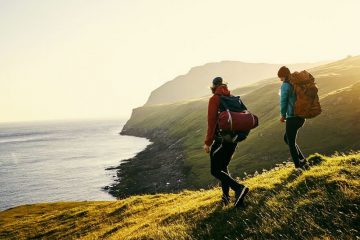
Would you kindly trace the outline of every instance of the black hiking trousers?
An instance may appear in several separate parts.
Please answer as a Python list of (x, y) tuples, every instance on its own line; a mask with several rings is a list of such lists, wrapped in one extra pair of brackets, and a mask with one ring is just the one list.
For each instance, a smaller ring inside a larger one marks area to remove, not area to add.
[(298, 130), (304, 125), (305, 121), (305, 119), (300, 117), (291, 117), (286, 119), (286, 131), (284, 135), (284, 139), (285, 143), (289, 146), (290, 153), (296, 168), (301, 166), (300, 165), (300, 160), (301, 160), (305, 159), (299, 147), (296, 143), (297, 133), (298, 135)]
[(211, 167), (211, 174), (219, 180), (221, 181), (221, 185), (222, 189), (224, 195), (229, 196), (229, 189), (231, 188), (235, 191), (244, 186), (233, 179), (230, 175), (228, 168), (229, 163), (236, 148), (237, 143), (224, 142), (215, 140), (211, 147), (210, 153)]

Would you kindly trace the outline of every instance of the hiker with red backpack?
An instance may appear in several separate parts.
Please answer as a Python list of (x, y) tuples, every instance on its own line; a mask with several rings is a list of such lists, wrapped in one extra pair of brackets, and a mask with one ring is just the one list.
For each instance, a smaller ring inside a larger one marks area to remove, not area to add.
[(291, 73), (289, 69), (285, 66), (282, 66), (278, 72), (278, 76), (283, 83), (282, 84), (280, 90), (280, 113), (281, 115), (280, 122), (286, 123), (284, 138), (285, 143), (288, 145), (292, 159), (296, 169), (309, 169), (309, 165), (300, 148), (296, 142), (297, 135), (299, 130), (304, 124), (307, 118), (313, 118), (321, 113), (321, 109), (318, 96), (317, 94), (318, 90), (316, 86), (314, 77), (306, 71)]
[(249, 190), (249, 188), (239, 183), (231, 177), (228, 170), (228, 166), (237, 146), (237, 143), (246, 139), (251, 129), (258, 125), (258, 121), (257, 117), (249, 112), (246, 107), (240, 99), (240, 97), (231, 95), (226, 85), (221, 77), (217, 77), (213, 79), (211, 88), (213, 95), (209, 100), (208, 109), (208, 114), (207, 118), (208, 122), (207, 131), (204, 148), (205, 152), (210, 154), (211, 166), (211, 174), (221, 181), (222, 193), (222, 203), (227, 206), (230, 202), (230, 197), (229, 192), (230, 188), (234, 190), (235, 194), (235, 199), (234, 206), (237, 207), (241, 206), (245, 197)]

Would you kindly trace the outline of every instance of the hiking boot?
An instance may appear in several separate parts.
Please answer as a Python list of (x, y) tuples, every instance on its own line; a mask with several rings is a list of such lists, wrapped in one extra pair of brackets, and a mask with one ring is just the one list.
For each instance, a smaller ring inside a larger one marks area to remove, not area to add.
[(230, 202), (230, 196), (223, 194), (221, 200), (222, 204), (225, 206), (227, 206)]
[(245, 186), (241, 186), (236, 192), (235, 190), (235, 201), (234, 206), (237, 207), (241, 206), (243, 203), (244, 199), (246, 195), (249, 192), (249, 188)]
[(298, 166), (299, 167), (295, 167), (294, 172), (293, 170), (292, 175), (297, 176), (301, 175), (303, 173), (304, 169)]
[(299, 161), (300, 165), (299, 163), (299, 168), (303, 169), (304, 170), (309, 170), (310, 168), (310, 166), (306, 159), (302, 159)]

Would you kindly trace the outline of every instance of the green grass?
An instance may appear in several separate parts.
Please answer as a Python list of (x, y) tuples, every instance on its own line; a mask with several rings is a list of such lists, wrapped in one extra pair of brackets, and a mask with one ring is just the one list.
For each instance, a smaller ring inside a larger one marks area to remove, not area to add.
[[(337, 150), (344, 151), (360, 149), (360, 124), (358, 120), (360, 116), (360, 59), (360, 55), (314, 68), (309, 71), (315, 76), (319, 88), (323, 113), (314, 119), (308, 120), (299, 135), (298, 142), (305, 154), (309, 154), (313, 152), (319, 152), (325, 154), (330, 154)], [(209, 171), (209, 156), (202, 151), (202, 146), (206, 131), (206, 121), (208, 97), (197, 100), (187, 101), (170, 104), (146, 106), (135, 109), (124, 129), (142, 131), (146, 136), (146, 132), (159, 128), (166, 130), (171, 137), (180, 139), (185, 156), (184, 166), (188, 169), (186, 173), (186, 181), (199, 188), (208, 186), (209, 182), (215, 182)], [(279, 123), (279, 93), (280, 81), (276, 79), (268, 79), (249, 86), (236, 89), (231, 93), (241, 95), (248, 108), (260, 118), (260, 126), (251, 132), (247, 140), (239, 144), (229, 168), (234, 176), (244, 177), (244, 172), (251, 173), (257, 170), (268, 169), (290, 157), (287, 147), (283, 141), (284, 125)]]
[(359, 224), (360, 184), (360, 152), (354, 152), (348, 155), (338, 154), (328, 157), (317, 154), (311, 156), (309, 160), (318, 163), (309, 170), (299, 174), (294, 171), (292, 164), (284, 163), (271, 170), (247, 179), (243, 182), (251, 188), (244, 207), (236, 209), (231, 206), (222, 207), (219, 201), (221, 192), (218, 186), (205, 190), (194, 191), (184, 190), (180, 193), (132, 196), (125, 199), (112, 201), (70, 202), (46, 203), (24, 205), (0, 212), (0, 239), (160, 239), (317, 239), (356, 239), (360, 234)]

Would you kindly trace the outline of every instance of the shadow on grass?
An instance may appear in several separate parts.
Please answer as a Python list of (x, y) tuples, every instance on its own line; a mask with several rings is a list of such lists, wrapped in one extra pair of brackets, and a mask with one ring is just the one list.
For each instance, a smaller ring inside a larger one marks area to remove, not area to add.
[[(330, 239), (353, 239), (359, 232), (359, 207), (359, 196), (355, 201), (348, 198), (342, 191), (342, 185), (347, 183), (345, 179), (344, 182), (329, 181), (330, 176), (313, 177), (309, 177), (290, 188), (286, 187), (287, 184), (295, 181), (299, 175), (294, 170), (281, 184), (277, 185), (271, 190), (261, 189), (254, 189), (247, 197), (245, 206), (241, 208), (226, 207), (224, 208), (217, 208), (205, 218), (195, 223), (190, 235), (194, 237), (193, 239), (311, 239), (315, 237), (323, 238), (330, 235)], [(269, 200), (281, 202), (280, 206), (273, 206)], [(346, 177), (350, 179), (351, 175)]]
[(231, 206), (223, 208), (217, 208), (207, 217), (196, 223), (196, 227), (192, 231), (191, 235), (196, 239), (242, 239), (246, 237), (254, 237), (258, 236), (257, 228), (261, 221), (261, 215), (257, 214), (260, 210), (265, 208), (266, 201), (270, 198), (274, 197), (284, 189), (288, 183), (293, 182), (297, 177), (298, 175), (294, 170), (282, 183), (277, 185), (272, 190), (259, 188), (250, 191), (244, 203), (244, 206), (239, 208), (235, 208)]

